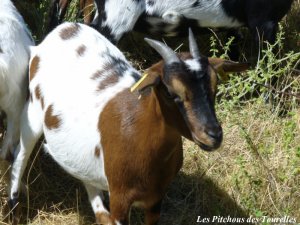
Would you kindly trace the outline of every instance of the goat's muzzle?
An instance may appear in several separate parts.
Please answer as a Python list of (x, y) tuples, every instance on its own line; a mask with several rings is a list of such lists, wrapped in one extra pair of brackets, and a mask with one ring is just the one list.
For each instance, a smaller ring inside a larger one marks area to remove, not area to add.
[(197, 133), (192, 133), (193, 141), (202, 149), (206, 151), (211, 151), (215, 150), (219, 148), (222, 142), (223, 138), (223, 132), (221, 126), (214, 126), (216, 127), (212, 127), (208, 128), (201, 132), (201, 138), (197, 138), (200, 136), (195, 134)]

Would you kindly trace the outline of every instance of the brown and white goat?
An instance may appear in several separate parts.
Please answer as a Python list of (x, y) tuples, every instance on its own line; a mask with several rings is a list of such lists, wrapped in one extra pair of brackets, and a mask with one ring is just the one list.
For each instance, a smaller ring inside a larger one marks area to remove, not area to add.
[[(147, 225), (155, 224), (159, 218), (161, 202), (168, 186), (181, 167), (183, 158), (182, 136), (192, 140), (205, 150), (213, 150), (220, 146), (222, 139), (222, 130), (215, 114), (214, 103), (217, 81), (215, 68), (230, 71), (240, 71), (246, 69), (247, 65), (216, 59), (212, 65), (206, 57), (200, 55), (192, 34), (190, 34), (190, 53), (177, 54), (161, 42), (145, 39), (164, 59), (148, 69), (146, 74), (138, 84), (135, 91), (131, 92), (131, 87), (142, 77), (129, 63), (118, 49), (94, 29), (82, 24), (66, 23), (56, 28), (40, 45), (33, 49), (30, 64), (30, 99), (22, 117), (21, 141), (12, 171), (12, 187), (10, 195), (12, 205), (17, 204), (18, 192), (21, 178), (29, 157), (36, 142), (43, 133), (47, 141), (46, 149), (56, 162), (69, 173), (84, 183), (98, 224), (129, 224), (129, 212), (132, 205), (136, 205), (145, 209)], [(110, 195), (110, 213), (105, 209), (102, 199), (102, 190), (108, 190)]]
[[(7, 119), (7, 128), (2, 145), (0, 149), (0, 159), (6, 159), (12, 155), (14, 149), (18, 144), (20, 135), (19, 130), (20, 132), (19, 126), (22, 110), (24, 106), (28, 87), (27, 72), (29, 61), (29, 46), (34, 45), (33, 40), (22, 18), (10, 0), (1, 0), (0, 3), (0, 110), (5, 112)], [(0, 120), (3, 119), (2, 115)], [(1, 124), (4, 121), (0, 121)]]

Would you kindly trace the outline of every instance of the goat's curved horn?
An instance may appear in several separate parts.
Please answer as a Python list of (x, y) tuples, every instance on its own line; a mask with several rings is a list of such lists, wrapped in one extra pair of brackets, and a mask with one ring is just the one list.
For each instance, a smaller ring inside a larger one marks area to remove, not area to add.
[(167, 46), (163, 43), (162, 42), (151, 39), (145, 38), (144, 40), (153, 48), (160, 54), (165, 61), (166, 64), (170, 64), (176, 62), (180, 62), (180, 61), (176, 54), (171, 48)]
[(189, 46), (190, 52), (193, 58), (200, 58), (200, 55), (198, 47), (193, 33), (191, 28), (189, 28)]

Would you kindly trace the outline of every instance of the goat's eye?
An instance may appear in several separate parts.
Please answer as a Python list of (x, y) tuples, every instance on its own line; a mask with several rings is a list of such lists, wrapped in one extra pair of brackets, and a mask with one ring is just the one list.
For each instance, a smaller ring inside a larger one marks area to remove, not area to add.
[(166, 95), (166, 97), (170, 99), (174, 99), (176, 96), (177, 95), (171, 92), (167, 92)]
[(184, 101), (178, 96), (177, 95), (174, 99), (175, 103), (180, 103)]
[(180, 96), (176, 94), (172, 94), (172, 98), (174, 101), (174, 102), (178, 103), (183, 102), (183, 98)]
[(176, 102), (181, 101), (180, 95), (179, 97), (177, 94), (176, 94), (172, 92), (169, 92), (169, 90), (166, 94), (166, 96), (167, 98), (175, 101)]

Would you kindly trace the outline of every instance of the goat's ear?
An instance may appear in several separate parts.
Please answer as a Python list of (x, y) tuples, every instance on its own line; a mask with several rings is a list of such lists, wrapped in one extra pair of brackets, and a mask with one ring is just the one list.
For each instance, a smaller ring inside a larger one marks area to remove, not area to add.
[(234, 72), (242, 72), (248, 70), (250, 67), (250, 63), (244, 62), (246, 63), (235, 62), (228, 60), (217, 58), (208, 58), (209, 62), (216, 71), (221, 79), (222, 80), (227, 80), (228, 78), (228, 74)]
[(148, 88), (153, 87), (158, 85), (160, 81), (160, 76), (158, 74), (152, 73), (145, 73), (138, 82), (135, 83), (131, 88), (131, 92), (135, 91), (136, 90), (141, 94), (148, 89)]

